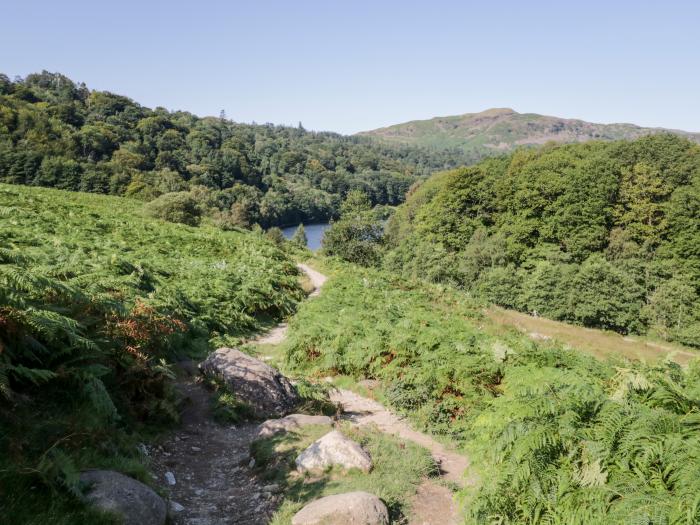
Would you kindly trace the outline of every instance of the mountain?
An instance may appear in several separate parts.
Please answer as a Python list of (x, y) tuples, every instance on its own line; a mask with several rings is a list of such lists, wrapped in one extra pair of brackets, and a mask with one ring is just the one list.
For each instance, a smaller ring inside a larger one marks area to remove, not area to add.
[(437, 117), (427, 120), (417, 120), (359, 133), (358, 135), (375, 137), (386, 143), (422, 146), (440, 150), (451, 149), (462, 150), (467, 159), (474, 161), (484, 157), (510, 151), (519, 146), (529, 146), (540, 145), (550, 141), (571, 143), (593, 140), (609, 140), (632, 139), (659, 132), (670, 132), (700, 143), (700, 134), (660, 128), (646, 128), (626, 123), (600, 124), (574, 119), (567, 119), (530, 113), (519, 113), (509, 108), (494, 108), (478, 113), (469, 113), (455, 116)]

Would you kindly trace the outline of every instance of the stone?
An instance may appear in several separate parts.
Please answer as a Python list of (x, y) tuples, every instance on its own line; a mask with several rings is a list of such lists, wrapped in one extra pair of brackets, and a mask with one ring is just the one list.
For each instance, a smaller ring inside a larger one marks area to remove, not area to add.
[(80, 473), (80, 481), (88, 486), (84, 497), (87, 502), (102, 510), (116, 513), (122, 518), (124, 525), (164, 525), (167, 515), (167, 507), (165, 501), (154, 491), (146, 485), (130, 477), (115, 471), (89, 470)]
[(257, 416), (280, 417), (290, 413), (299, 402), (299, 396), (290, 381), (277, 370), (259, 360), (233, 348), (219, 348), (207, 357), (205, 361), (200, 364), (200, 368), (205, 375), (221, 380), (238, 399), (251, 407), (255, 412)]
[(176, 480), (174, 475), (172, 472), (168, 471), (169, 472), (165, 472), (164, 476), (166, 480), (167, 484), (172, 486), (176, 484)]
[(300, 414), (292, 414), (285, 417), (277, 419), (271, 419), (264, 422), (257, 428), (256, 439), (260, 439), (270, 437), (278, 433), (294, 431), (299, 430), (301, 427), (311, 425), (326, 425), (331, 427), (333, 422), (331, 418), (327, 416), (315, 416)]
[(325, 497), (314, 501), (307, 505), (294, 515), (291, 522), (292, 525), (389, 525), (389, 519), (388, 510), (382, 501), (376, 496), (366, 492), (359, 491)]
[(181, 512), (185, 510), (184, 506), (183, 506), (177, 502), (173, 501), (170, 502), (170, 507), (172, 511), (177, 513)]
[(372, 461), (369, 455), (363, 450), (359, 444), (353, 441), (338, 431), (334, 430), (325, 435), (313, 443), (297, 457), (295, 463), (298, 471), (324, 470), (329, 467), (340, 466), (346, 469), (356, 468), (364, 472), (369, 472), (372, 467)]

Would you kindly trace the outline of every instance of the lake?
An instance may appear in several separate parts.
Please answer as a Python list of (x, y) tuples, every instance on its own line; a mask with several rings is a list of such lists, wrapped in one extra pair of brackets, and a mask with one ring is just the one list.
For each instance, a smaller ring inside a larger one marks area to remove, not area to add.
[[(320, 248), (324, 233), (329, 228), (330, 224), (328, 223), (317, 223), (313, 224), (304, 224), (304, 226), (307, 238), (307, 246), (309, 249), (314, 251)], [(298, 226), (291, 226), (281, 229), (286, 239), (290, 239), (294, 234)]]

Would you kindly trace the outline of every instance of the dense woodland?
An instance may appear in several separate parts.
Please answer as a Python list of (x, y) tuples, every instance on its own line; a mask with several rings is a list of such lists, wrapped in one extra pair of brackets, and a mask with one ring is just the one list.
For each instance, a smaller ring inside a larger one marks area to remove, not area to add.
[(554, 319), (627, 333), (650, 333), (686, 344), (700, 347), (700, 145), (663, 133), (634, 141), (545, 147), (537, 150), (521, 150), (509, 156), (435, 175), (412, 193), (388, 223), (382, 264), (394, 272), (457, 286), (497, 304)]
[(278, 226), (325, 220), (336, 215), (342, 198), (349, 190), (358, 189), (368, 194), (374, 204), (399, 204), (411, 184), (434, 170), (456, 165), (457, 157), (449, 152), (431, 152), (414, 147), (386, 146), (366, 137), (348, 137), (326, 132), (307, 132), (301, 127), (238, 124), (224, 118), (201, 118), (186, 112), (146, 108), (125, 97), (107, 92), (93, 91), (59, 74), (43, 72), (12, 81), (0, 73), (0, 182), (127, 196), (148, 201), (166, 193), (190, 192), (205, 212), (214, 215), (223, 226)]

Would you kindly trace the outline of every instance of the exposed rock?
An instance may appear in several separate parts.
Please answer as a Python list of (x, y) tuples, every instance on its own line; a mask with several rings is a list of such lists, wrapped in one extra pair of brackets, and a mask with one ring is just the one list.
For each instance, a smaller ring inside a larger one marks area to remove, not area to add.
[(220, 348), (211, 354), (207, 358), (200, 366), (203, 373), (223, 381), (236, 397), (253, 408), (258, 416), (282, 416), (289, 413), (299, 401), (299, 397), (290, 381), (274, 368), (236, 349), (230, 348)]
[(103, 510), (113, 512), (121, 516), (125, 525), (162, 525), (166, 522), (167, 508), (165, 501), (154, 491), (143, 483), (115, 471), (89, 470), (80, 474), (80, 481), (89, 485), (85, 498), (87, 502)]
[(170, 507), (172, 511), (177, 513), (181, 512), (185, 510), (184, 506), (183, 506), (177, 502), (173, 501), (170, 502)]
[(372, 467), (372, 461), (368, 454), (363, 450), (359, 444), (348, 438), (338, 431), (331, 431), (313, 443), (297, 457), (295, 463), (299, 471), (322, 470), (335, 465), (341, 466), (347, 469), (356, 468), (368, 473)]
[(389, 519), (387, 508), (379, 498), (369, 493), (359, 491), (325, 497), (312, 502), (299, 511), (292, 519), (292, 525), (388, 525)]
[(168, 471), (164, 474), (167, 483), (172, 486), (176, 484), (176, 480), (174, 475), (172, 472)]
[(281, 432), (288, 432), (297, 430), (304, 426), (313, 425), (323, 425), (332, 426), (332, 419), (327, 416), (315, 416), (300, 414), (292, 414), (279, 419), (271, 419), (266, 421), (259, 426), (256, 439), (266, 438)]

